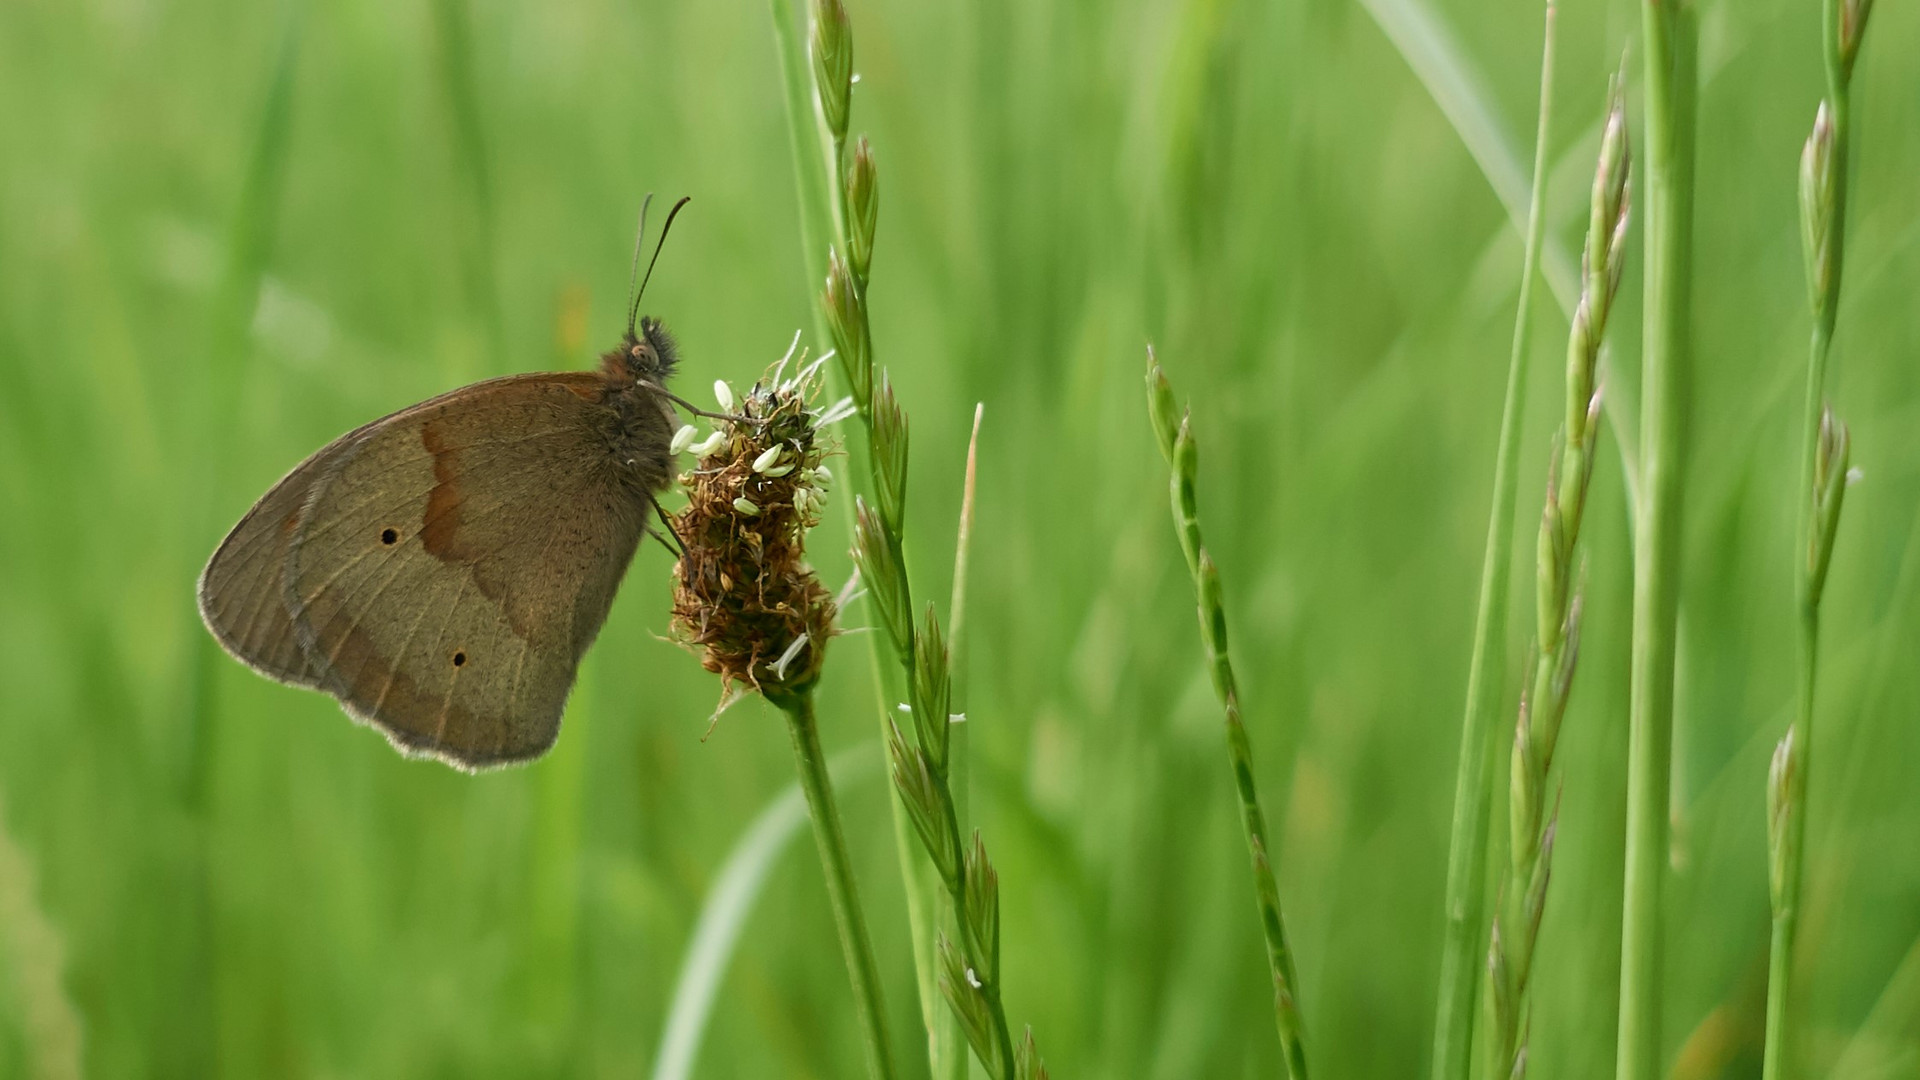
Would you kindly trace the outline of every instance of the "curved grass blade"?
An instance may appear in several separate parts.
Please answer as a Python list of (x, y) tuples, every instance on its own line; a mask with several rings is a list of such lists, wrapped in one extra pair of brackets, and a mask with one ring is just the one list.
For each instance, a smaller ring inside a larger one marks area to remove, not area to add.
[[(734, 845), (706, 897), (682, 962), (652, 1072), (652, 1080), (690, 1080), (715, 997), (745, 924), (775, 863), (786, 851), (808, 816), (799, 783), (791, 782), (756, 816)], [(846, 749), (832, 756), (827, 769), (841, 791), (872, 776), (877, 762), (871, 744)]]
[[(1492, 106), (1492, 93), (1444, 21), (1421, 0), (1360, 0), (1368, 12), (1429, 93), (1483, 173), (1516, 230), (1525, 237), (1528, 226), (1529, 186), (1514, 142)], [(1638, 419), (1625, 394), (1610, 394), (1604, 404), (1622, 464), (1631, 507), (1640, 484), (1637, 457)], [(1570, 317), (1578, 296), (1578, 264), (1564, 245), (1549, 235), (1543, 240), (1540, 253), (1541, 271), (1563, 313)], [(1625, 385), (1614, 376), (1611, 351), (1603, 351), (1600, 361), (1604, 384)]]

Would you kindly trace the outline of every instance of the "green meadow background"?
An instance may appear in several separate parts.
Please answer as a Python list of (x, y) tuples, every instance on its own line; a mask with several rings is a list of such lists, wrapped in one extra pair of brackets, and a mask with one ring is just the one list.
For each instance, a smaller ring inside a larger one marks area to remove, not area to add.
[[(762, 856), (735, 951), (698, 971), (717, 980), (696, 1076), (856, 1077), (862, 1066), (853, 1006), (778, 714), (754, 700), (702, 737), (720, 688), (667, 634), (668, 556), (643, 548), (576, 689), (557, 749), (533, 766), (475, 777), (400, 757), (323, 697), (262, 681), (212, 647), (192, 602), (200, 565), (253, 498), (312, 449), (365, 420), (485, 375), (587, 366), (619, 333), (635, 214), (644, 192), (692, 195), (645, 300), (682, 341), (685, 395), (755, 378), (813, 318), (770, 12), (761, 2), (421, 0), (283, 3), (13, 0), (0, 7), (0, 1067), (3, 1077), (640, 1077), (654, 1070), (693, 931), (743, 841)], [(945, 598), (973, 404), (985, 402), (969, 609), (972, 812), (1000, 867), (1008, 1012), (1033, 1026), (1056, 1078), (1274, 1077), (1281, 1068), (1242, 835), (1141, 386), (1147, 340), (1193, 405), (1206, 535), (1221, 569), (1317, 1076), (1420, 1076), (1432, 1037), (1450, 798), (1512, 316), (1539, 64), (1540, 6), (1463, 0), (1125, 0), (941, 5), (850, 0), (857, 50), (853, 126), (873, 139), (883, 192), (871, 297), (876, 347), (913, 422), (908, 534), (917, 595)], [(1792, 698), (1791, 566), (1808, 318), (1797, 228), (1796, 161), (1820, 91), (1817, 0), (1703, 0), (1694, 335), (1665, 1004), (1666, 1055), (1677, 1077), (1757, 1077), (1767, 938), (1763, 781)], [(1920, 171), (1920, 11), (1882, 0), (1855, 76), (1856, 163), (1833, 395), (1864, 477), (1849, 496), (1825, 607), (1800, 1019), (1814, 1076), (1920, 1078)], [(1588, 632), (1565, 734), (1559, 844), (1536, 976), (1535, 1076), (1611, 1076), (1617, 989), (1630, 566), (1621, 464), (1607, 433), (1588, 525)], [(850, 636), (831, 650), (821, 713), (906, 1075), (926, 1070), (864, 641)], [(1563, 285), (1578, 253), (1607, 75), (1632, 51), (1631, 123), (1640, 135), (1636, 4), (1568, 1), (1561, 12), (1546, 267)], [(1538, 289), (1508, 656), (1516, 674), (1531, 623), (1533, 531), (1561, 389), (1565, 292)], [(1637, 403), (1640, 238), (1636, 227), (1612, 339), (1613, 397)], [(830, 586), (849, 572), (845, 523), (834, 511), (811, 545)]]

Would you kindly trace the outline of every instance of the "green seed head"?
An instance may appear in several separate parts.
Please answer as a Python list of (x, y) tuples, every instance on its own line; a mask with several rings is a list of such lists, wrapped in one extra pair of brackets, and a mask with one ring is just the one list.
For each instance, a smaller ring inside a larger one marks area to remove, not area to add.
[(837, 146), (844, 140), (848, 124), (853, 58), (852, 34), (848, 14), (840, 0), (818, 0), (811, 6), (810, 47), (818, 105), (823, 119)]
[(1824, 322), (1828, 318), (1833, 300), (1833, 276), (1832, 227), (1835, 210), (1835, 129), (1829, 104), (1823, 100), (1819, 105), (1814, 126), (1804, 146), (1800, 174), (1800, 204), (1803, 247), (1811, 304), (1818, 321)]
[(848, 213), (849, 259), (853, 273), (862, 283), (868, 279), (876, 226), (878, 205), (877, 172), (870, 145), (863, 134), (858, 139), (848, 167), (845, 183), (845, 199)]
[(854, 401), (864, 414), (870, 404), (872, 392), (872, 364), (867, 320), (862, 294), (856, 286), (851, 270), (835, 250), (829, 250), (829, 274), (825, 288), (824, 303), (839, 365), (851, 391)]
[(1838, 42), (1839, 56), (1843, 78), (1850, 78), (1853, 65), (1872, 5), (1872, 0), (1841, 0), (1839, 16), (1840, 20)]

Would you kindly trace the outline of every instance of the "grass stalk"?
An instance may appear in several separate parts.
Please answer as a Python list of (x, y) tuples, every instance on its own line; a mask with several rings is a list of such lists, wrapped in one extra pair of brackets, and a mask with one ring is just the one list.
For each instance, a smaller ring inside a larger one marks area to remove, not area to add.
[(1486, 869), (1493, 767), (1498, 742), (1499, 688), (1505, 685), (1505, 644), (1521, 408), (1527, 384), (1532, 298), (1544, 228), (1544, 198), (1547, 169), (1547, 134), (1551, 117), (1551, 69), (1554, 14), (1550, 3), (1545, 19), (1540, 106), (1522, 274), (1495, 461), (1492, 504), (1484, 553), (1451, 820), (1442, 958), (1431, 1063), (1431, 1080), (1464, 1080), (1469, 1075), (1479, 966), (1484, 947)]
[[(798, 781), (773, 798), (739, 836), (708, 890), (687, 945), (655, 1054), (650, 1080), (689, 1080), (695, 1073), (700, 1045), (708, 1026), (715, 997), (736, 950), (749, 915), (762, 894), (769, 876), (809, 813)], [(844, 784), (864, 782), (872, 773), (871, 745), (861, 745), (837, 751), (828, 763), (828, 775)]]
[[(812, 117), (824, 179), (824, 203), (816, 212), (830, 226), (821, 310), (864, 434), (866, 485), (875, 507), (855, 501), (856, 558), (881, 610), (894, 660), (894, 679), (885, 678), (880, 642), (870, 639), (880, 693), (878, 710), (895, 766), (894, 826), (907, 897), (922, 1017), (928, 1031), (929, 1068), (936, 1080), (963, 1080), (967, 1071), (965, 1044), (970, 1043), (996, 1080), (1044, 1076), (1029, 1034), (1023, 1044), (1013, 1042), (1000, 1001), (997, 968), (997, 880), (976, 833), (972, 850), (961, 857), (959, 842), (965, 820), (965, 739), (952, 739), (950, 658), (931, 606), (922, 627), (915, 627), (903, 540), (909, 429), (883, 368), (876, 376), (866, 298), (878, 209), (877, 166), (865, 136), (847, 145), (853, 81), (853, 41), (850, 21), (841, 0), (814, 0), (808, 24)], [(909, 747), (891, 716), (889, 687), (904, 685), (917, 741)], [(808, 141), (796, 102), (789, 100), (798, 164)], [(914, 857), (907, 836), (911, 830), (925, 843), (930, 860)], [(945, 1016), (933, 1002), (937, 990), (954, 1013)], [(957, 566), (956, 589), (964, 586), (963, 564)], [(992, 924), (992, 941), (985, 940), (983, 919)]]
[(1171, 467), (1171, 502), (1173, 518), (1195, 588), (1202, 639), (1215, 691), (1223, 706), (1229, 759), (1235, 777), (1274, 996), (1275, 1018), (1287, 1074), (1293, 1080), (1306, 1080), (1308, 1074), (1303, 1025), (1295, 990), (1297, 980), (1286, 936), (1264, 815), (1257, 791), (1250, 741), (1241, 716), (1236, 680), (1229, 653), (1223, 593), (1216, 567), (1204, 544), (1197, 511), (1197, 453), (1187, 413), (1175, 418), (1174, 392), (1149, 345), (1147, 382), (1149, 406), (1157, 440)]
[(1628, 774), (1620, 994), (1616, 1062), (1618, 1080), (1654, 1080), (1661, 1075), (1662, 942), (1662, 888), (1669, 857), (1669, 811), (1681, 521), (1690, 315), (1695, 86), (1697, 45), (1694, 9), (1688, 0), (1643, 0), (1646, 196), (1646, 252), (1639, 506), (1635, 515)]
[[(803, 49), (791, 0), (769, 0), (781, 72), (799, 202), (804, 264), (809, 282), (834, 282), (835, 266), (844, 271), (854, 247), (849, 236), (844, 183), (850, 180), (843, 163), (852, 81), (851, 27), (842, 5), (815, 3), (809, 6), (807, 46)], [(952, 918), (932, 869), (916, 851), (909, 814), (897, 794), (889, 799), (897, 855), (902, 871), (921, 1017), (928, 1034), (929, 1065), (934, 1080), (964, 1080), (967, 1059), (963, 1038), (939, 1002), (936, 938)], [(838, 371), (861, 416), (867, 490), (873, 490), (870, 357), (865, 313), (865, 274), (870, 263), (877, 196), (871, 151), (863, 153), (865, 209), (858, 288), (842, 274), (840, 290), (813, 307), (817, 338), (833, 341), (842, 349)], [(867, 636), (875, 705), (884, 737), (889, 730), (891, 705), (902, 697), (891, 671), (911, 667), (911, 658), (897, 655), (887, 664), (879, 634)], [(854, 524), (851, 501), (845, 505), (850, 532)]]
[[(812, 92), (805, 52), (800, 44), (796, 28), (797, 21), (791, 0), (768, 0), (789, 128), (799, 208), (798, 219), (806, 280), (811, 283), (825, 280), (827, 269), (827, 247), (839, 233), (827, 191), (831, 178), (820, 150), (812, 108)], [(830, 340), (824, 308), (814, 305), (815, 337), (821, 341)]]
[(1556, 434), (1537, 548), (1536, 632), (1531, 679), (1521, 699), (1510, 760), (1509, 860), (1489, 946), (1493, 1054), (1487, 1063), (1487, 1080), (1520, 1080), (1527, 1074), (1532, 966), (1548, 888), (1558, 809), (1557, 792), (1549, 811), (1547, 795), (1557, 743), (1578, 658), (1584, 591), (1575, 555), (1597, 449), (1602, 397), (1597, 372), (1602, 341), (1623, 265), (1629, 211), (1628, 182), (1630, 165), (1620, 79), (1610, 85), (1600, 155), (1592, 192), (1581, 288), (1569, 334), (1564, 417)]
[[(683, 550), (675, 567), (674, 626), (680, 640), (700, 653), (703, 666), (721, 677), (723, 692), (750, 686), (784, 712), (862, 1029), (868, 1074), (876, 1080), (895, 1077), (881, 986), (819, 738), (813, 694), (837, 620), (836, 604), (806, 560), (805, 542), (829, 496), (833, 476), (823, 463), (829, 449), (817, 426), (828, 410), (808, 406), (820, 379), (815, 365), (782, 382), (778, 373), (738, 397), (726, 384), (715, 384), (722, 409), (714, 432), (697, 447), (699, 466), (681, 476), (689, 503), (672, 524)], [(674, 437), (685, 445), (694, 433), (690, 426)], [(785, 359), (774, 370), (785, 373)]]
[(878, 973), (825, 760), (819, 739), (812, 690), (772, 698), (785, 715), (796, 759), (799, 782), (805, 796), (841, 944), (849, 972), (864, 1037), (868, 1074), (878, 1080), (895, 1076)]
[(1812, 321), (1804, 417), (1800, 523), (1794, 573), (1800, 658), (1796, 716), (1776, 748), (1768, 787), (1769, 869), (1772, 916), (1763, 1069), (1764, 1080), (1783, 1080), (1795, 1072), (1788, 1027), (1792, 1002), (1792, 967), (1802, 891), (1809, 768), (1816, 701), (1820, 605), (1848, 477), (1849, 435), (1825, 401), (1825, 385), (1840, 292), (1850, 138), (1850, 77), (1872, 0), (1825, 0), (1822, 7), (1826, 93), (1803, 151), (1800, 182), (1801, 221)]
[[(977, 402), (968, 448), (954, 557), (948, 628), (950, 713), (963, 722), (968, 710), (967, 692), (971, 640), (967, 596), (976, 487), (978, 441), (985, 405)], [(941, 1007), (929, 997), (932, 1015), (928, 1019), (930, 1063), (934, 1080), (966, 1080), (969, 1071), (966, 1035), (956, 1011)], [(957, 721), (950, 726), (948, 757), (949, 783), (958, 824), (964, 829), (970, 817), (970, 725)], [(937, 903), (941, 933), (957, 938), (959, 926), (953, 904), (942, 895)], [(895, 805), (905, 807), (896, 798)]]

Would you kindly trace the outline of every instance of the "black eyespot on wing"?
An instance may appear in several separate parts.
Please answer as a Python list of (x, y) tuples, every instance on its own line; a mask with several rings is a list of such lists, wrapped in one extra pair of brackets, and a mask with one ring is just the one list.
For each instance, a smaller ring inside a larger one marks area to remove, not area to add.
[(398, 538), (398, 532), (394, 529), (390, 527), (383, 530), (380, 537), (381, 541), (385, 545), (392, 545), (396, 543)]
[(457, 651), (453, 654), (452, 661), (454, 666), (459, 667), (464, 666), (467, 661), (467, 654), (463, 651)]

